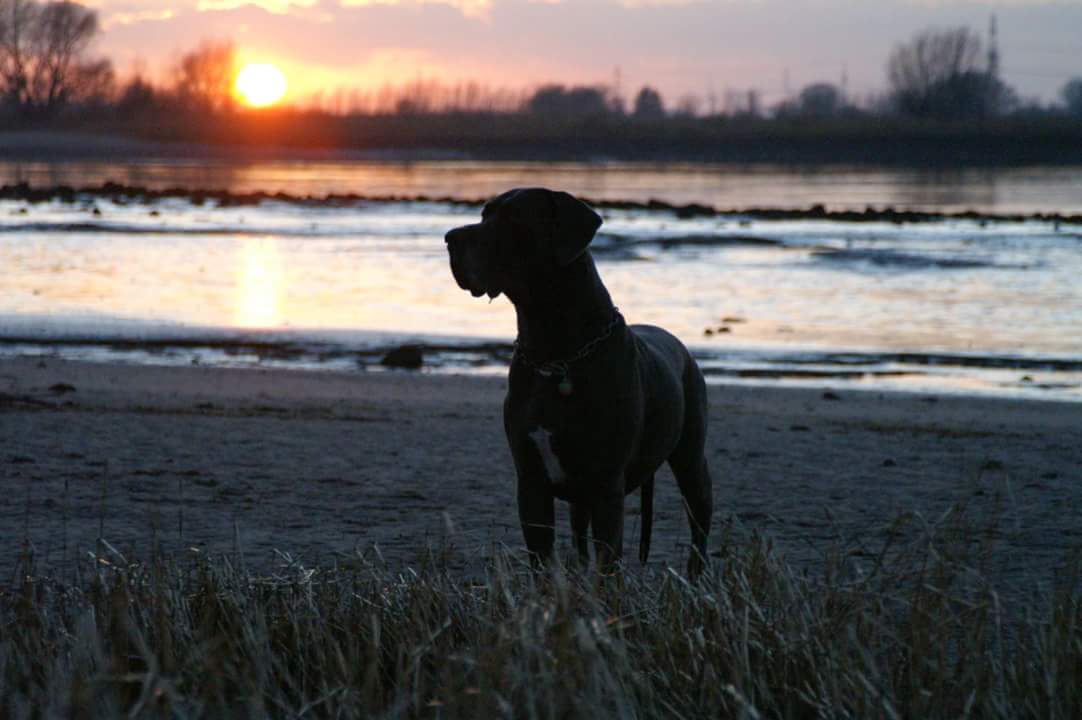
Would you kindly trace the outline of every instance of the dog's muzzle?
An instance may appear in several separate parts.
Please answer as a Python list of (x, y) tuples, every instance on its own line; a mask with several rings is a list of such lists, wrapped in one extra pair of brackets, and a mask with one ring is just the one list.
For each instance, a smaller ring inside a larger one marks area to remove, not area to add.
[(486, 294), (488, 290), (476, 267), (476, 248), (470, 247), (479, 241), (475, 238), (470, 238), (473, 233), (469, 225), (451, 230), (444, 235), (449, 254), (452, 273), (459, 287), (470, 292), (475, 297), (480, 297)]

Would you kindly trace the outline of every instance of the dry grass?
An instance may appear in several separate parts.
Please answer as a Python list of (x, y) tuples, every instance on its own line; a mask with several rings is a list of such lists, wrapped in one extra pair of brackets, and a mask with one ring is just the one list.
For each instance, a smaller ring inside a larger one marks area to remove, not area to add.
[(739, 546), (724, 538), (710, 573), (694, 587), (672, 571), (634, 572), (608, 579), (562, 571), (535, 577), (514, 554), (498, 551), (478, 578), (451, 571), (438, 553), (416, 570), (397, 571), (361, 555), (327, 568), (305, 568), (284, 554), (277, 574), (257, 577), (229, 558), (162, 558), (131, 564), (105, 545), (74, 580), (62, 583), (25, 574), (18, 586), (0, 596), (0, 713), (1, 717), (494, 717), (539, 718), (678, 717), (1082, 718), (1082, 598), (1076, 568), (1024, 603), (1006, 609), (980, 570), (987, 554), (959, 514), (932, 525), (899, 520), (898, 542), (870, 555), (837, 549), (815, 577), (796, 573), (761, 539)]

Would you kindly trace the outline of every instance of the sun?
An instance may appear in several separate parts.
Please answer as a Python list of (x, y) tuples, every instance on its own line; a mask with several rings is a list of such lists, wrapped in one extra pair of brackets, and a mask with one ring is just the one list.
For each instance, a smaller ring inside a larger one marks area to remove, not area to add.
[(281, 100), (287, 90), (287, 81), (283, 73), (275, 65), (264, 63), (252, 63), (246, 65), (238, 74), (235, 81), (235, 89), (243, 101), (250, 106), (258, 108), (271, 106)]

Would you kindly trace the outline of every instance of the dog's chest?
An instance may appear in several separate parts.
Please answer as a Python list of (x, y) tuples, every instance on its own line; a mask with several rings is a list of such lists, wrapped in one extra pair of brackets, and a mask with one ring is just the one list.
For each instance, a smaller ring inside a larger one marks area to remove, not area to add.
[(572, 372), (570, 378), (574, 388), (570, 394), (561, 393), (559, 378), (541, 376), (513, 367), (505, 411), (513, 452), (517, 453), (528, 476), (549, 485), (554, 497), (574, 501), (598, 482), (615, 475), (635, 453), (641, 420), (641, 407), (633, 401), (632, 385), (622, 372)]
[(602, 458), (607, 457), (606, 447), (613, 441), (603, 413), (594, 412), (572, 399), (561, 398), (535, 406), (524, 428), (527, 448), (540, 462), (540, 466), (555, 496), (570, 500), (574, 498), (581, 485), (597, 475), (601, 469)]
[(540, 461), (541, 469), (553, 495), (558, 498), (573, 501), (583, 492), (582, 482), (596, 474), (591, 462), (591, 453), (585, 452), (590, 442), (579, 433), (571, 432), (566, 429), (555, 429), (536, 425), (527, 434), (530, 449)]
[(560, 459), (557, 455), (554, 448), (554, 434), (548, 429), (541, 427), (537, 427), (528, 434), (540, 457), (547, 476), (551, 485), (564, 485), (567, 481), (567, 473)]

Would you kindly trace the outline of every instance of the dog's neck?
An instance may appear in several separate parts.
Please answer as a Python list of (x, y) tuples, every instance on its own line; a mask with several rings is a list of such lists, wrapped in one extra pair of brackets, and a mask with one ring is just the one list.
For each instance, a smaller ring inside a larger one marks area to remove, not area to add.
[(586, 251), (559, 274), (557, 279), (538, 299), (530, 298), (514, 302), (517, 315), (518, 338), (534, 362), (551, 362), (567, 358), (605, 330), (613, 320), (615, 310), (610, 295), (602, 282), (590, 253)]

